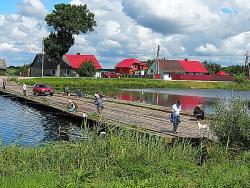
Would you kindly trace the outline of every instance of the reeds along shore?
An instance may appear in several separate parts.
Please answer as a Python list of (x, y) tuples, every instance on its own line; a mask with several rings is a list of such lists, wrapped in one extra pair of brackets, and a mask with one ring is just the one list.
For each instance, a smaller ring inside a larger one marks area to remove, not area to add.
[(156, 137), (149, 137), (145, 134), (133, 133), (126, 131), (121, 131), (112, 135), (109, 131), (105, 136), (99, 136), (95, 135), (91, 141), (85, 141), (78, 143), (63, 142), (57, 143), (53, 143), (40, 147), (33, 148), (29, 147), (24, 148), (16, 146), (0, 147), (0, 186), (3, 187), (103, 187), (206, 187), (250, 187), (249, 169), (250, 152), (244, 152), (233, 157), (225, 148), (215, 144), (210, 145), (206, 158), (202, 166), (198, 165), (197, 161), (202, 155), (202, 148), (205, 142), (199, 146), (193, 146), (189, 143), (177, 142), (173, 145), (168, 147), (164, 142), (164, 139)]

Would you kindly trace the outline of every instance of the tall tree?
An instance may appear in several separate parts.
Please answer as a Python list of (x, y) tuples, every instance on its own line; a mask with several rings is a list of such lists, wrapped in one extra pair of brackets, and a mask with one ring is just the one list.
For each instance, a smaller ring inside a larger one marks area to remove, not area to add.
[(59, 4), (58, 4), (55, 4), (55, 9), (51, 13), (46, 16), (45, 20), (49, 26), (53, 26), (54, 30), (49, 36), (45, 38), (44, 43), (45, 48), (44, 49), (46, 54), (55, 59), (60, 60), (63, 55), (68, 52), (70, 48), (74, 43), (74, 39), (73, 35), (77, 35), (81, 33), (85, 33), (94, 31), (94, 26), (96, 26), (96, 22), (94, 18), (94, 14), (89, 11), (86, 4), (84, 5)]
[(229, 73), (233, 75), (246, 75), (245, 66), (237, 65), (230, 65), (232, 66), (225, 67), (222, 69)]
[(222, 70), (222, 69), (221, 65), (213, 62), (209, 62), (206, 61), (202, 62), (210, 74), (213, 74), (217, 72)]

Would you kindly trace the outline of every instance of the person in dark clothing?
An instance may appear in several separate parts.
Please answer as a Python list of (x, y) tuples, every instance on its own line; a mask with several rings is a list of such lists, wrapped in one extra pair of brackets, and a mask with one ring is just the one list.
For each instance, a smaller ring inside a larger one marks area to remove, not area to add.
[(6, 82), (7, 81), (3, 80), (3, 89), (6, 90)]
[(77, 97), (82, 97), (83, 95), (80, 90), (81, 89), (77, 89), (76, 94)]
[(203, 120), (204, 118), (204, 108), (202, 103), (200, 101), (199, 104), (195, 106), (194, 111), (193, 110), (194, 117), (195, 117), (199, 120)]

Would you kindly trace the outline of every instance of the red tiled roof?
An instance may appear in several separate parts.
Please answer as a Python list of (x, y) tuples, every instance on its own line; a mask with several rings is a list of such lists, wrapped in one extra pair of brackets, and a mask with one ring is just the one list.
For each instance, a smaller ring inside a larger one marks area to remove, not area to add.
[(198, 73), (208, 73), (207, 69), (204, 66), (201, 62), (197, 61), (181, 60), (179, 60), (179, 62), (184, 69), (185, 71), (186, 72), (195, 73), (193, 72)]
[(69, 54), (64, 55), (66, 56), (67, 60), (72, 68), (74, 69), (78, 69), (84, 61), (85, 62), (89, 61), (93, 62), (97, 70), (101, 69), (101, 65), (100, 64), (94, 55), (87, 55), (73, 54), (75, 55)]
[(231, 74), (229, 74), (224, 71), (219, 71), (215, 73), (215, 75), (222, 76), (229, 76)]
[(128, 58), (130, 59), (125, 59), (116, 65), (115, 68), (119, 68), (124, 67), (122, 68), (128, 67), (126, 68), (130, 67), (135, 63), (137, 63), (141, 65), (145, 65), (145, 64), (136, 59), (132, 58)]

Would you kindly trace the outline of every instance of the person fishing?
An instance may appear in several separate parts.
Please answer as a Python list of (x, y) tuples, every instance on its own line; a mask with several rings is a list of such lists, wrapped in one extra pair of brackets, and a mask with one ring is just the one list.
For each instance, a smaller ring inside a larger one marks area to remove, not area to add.
[(82, 97), (83, 96), (79, 88), (78, 90), (77, 88), (76, 93), (76, 97)]
[(69, 96), (70, 88), (71, 87), (67, 86), (64, 88), (64, 95)]
[(76, 112), (77, 108), (77, 106), (74, 102), (70, 100), (67, 108), (68, 112)]
[(181, 102), (179, 101), (178, 101), (173, 105), (172, 106), (171, 119), (170, 119), (173, 124), (173, 133), (177, 133), (177, 129), (180, 122), (181, 122), (180, 117), (181, 106)]
[(195, 118), (197, 118), (197, 120), (203, 120), (204, 118), (204, 107), (202, 103), (200, 101), (199, 104), (195, 106), (193, 113)]
[(103, 103), (103, 95), (102, 95), (97, 92), (96, 92), (94, 96), (95, 98), (95, 102), (97, 109), (97, 113), (98, 111), (99, 115), (104, 108)]

